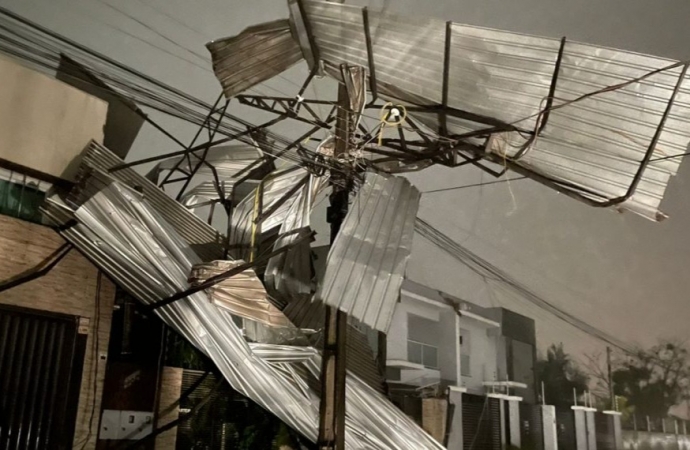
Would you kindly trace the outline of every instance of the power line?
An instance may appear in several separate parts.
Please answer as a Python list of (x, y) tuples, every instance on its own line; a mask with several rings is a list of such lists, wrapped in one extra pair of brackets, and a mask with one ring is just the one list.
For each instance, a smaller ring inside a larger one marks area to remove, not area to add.
[(521, 176), (517, 177), (486, 182), (477, 183), (459, 186), (455, 187), (445, 188), (423, 191), (422, 194), (426, 194), (440, 192), (456, 190), (475, 187), (479, 187), (483, 186), (496, 184), (509, 182), (523, 180), (529, 177)]
[(418, 217), (415, 224), (415, 230), (419, 234), (479, 275), (485, 278), (502, 283), (516, 294), (574, 327), (602, 341), (614, 346), (627, 353), (633, 353), (634, 349), (629, 345), (607, 333), (591, 325), (540, 296), (496, 266), (492, 264), (458, 243)]

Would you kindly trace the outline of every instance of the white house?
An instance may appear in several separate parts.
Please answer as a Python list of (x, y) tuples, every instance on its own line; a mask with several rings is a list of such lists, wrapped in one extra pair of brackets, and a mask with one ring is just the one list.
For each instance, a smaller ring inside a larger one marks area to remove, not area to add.
[(510, 386), (519, 390), (518, 394), (528, 401), (534, 401), (534, 367), (535, 351), (534, 322), (530, 319), (502, 308), (484, 308), (405, 279), (399, 301), (387, 337), (386, 378), (392, 390), (403, 386), (421, 388), (438, 385), (444, 388), (450, 386), (463, 388), (469, 393), (482, 394), (497, 387)]

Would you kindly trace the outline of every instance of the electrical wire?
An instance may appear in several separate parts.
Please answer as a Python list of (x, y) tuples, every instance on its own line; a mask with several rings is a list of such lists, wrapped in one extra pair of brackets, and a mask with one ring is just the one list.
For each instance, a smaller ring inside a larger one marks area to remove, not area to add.
[[(119, 63), (47, 30), (8, 11), (0, 8), (0, 50), (47, 70), (58, 70), (63, 52), (67, 54), (121, 96), (144, 106), (200, 126), (204, 123), (211, 107), (202, 101), (153, 79)], [(266, 135), (273, 143), (264, 142), (263, 149), (278, 158), (296, 165), (314, 164), (315, 151), (303, 145), (298, 145), (304, 155), (299, 155), (295, 150), (285, 151), (294, 142), (265, 129)], [(227, 113), (221, 119), (219, 133), (229, 136), (246, 131), (254, 125)], [(343, 171), (342, 167), (337, 166), (326, 160), (316, 164), (331, 170)], [(255, 145), (254, 139), (246, 135), (236, 139), (248, 145)], [(101, 86), (94, 85), (97, 89), (105, 89)], [(305, 161), (305, 156), (311, 157)]]
[(434, 193), (441, 192), (450, 191), (464, 189), (466, 188), (479, 187), (496, 184), (509, 182), (523, 180), (529, 177), (523, 176), (518, 177), (513, 177), (515, 178), (496, 180), (487, 182), (483, 182), (465, 185), (455, 187), (443, 188), (424, 191), (420, 193), (424, 194)]
[(500, 283), (517, 295), (585, 333), (618, 348), (627, 353), (634, 353), (634, 348), (609, 334), (589, 324), (550, 302), (532, 291), (527, 287), (513, 278), (505, 272), (456, 242), (452, 239), (418, 217), (415, 224), (415, 231), (423, 237), (444, 251), (474, 272), (483, 277)]

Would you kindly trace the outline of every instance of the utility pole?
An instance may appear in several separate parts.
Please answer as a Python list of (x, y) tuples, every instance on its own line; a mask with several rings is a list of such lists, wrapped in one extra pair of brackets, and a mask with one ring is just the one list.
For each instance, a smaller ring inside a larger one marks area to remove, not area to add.
[[(345, 450), (345, 402), (346, 368), (345, 364), (347, 315), (334, 307), (326, 306), (326, 313), (321, 372), (321, 391), (318, 445), (319, 450)], [(332, 192), (329, 199), (330, 203), (327, 219), (331, 226), (331, 246), (334, 241), (348, 211), (349, 194), (352, 182), (351, 177), (333, 169), (331, 175)], [(348, 154), (353, 123), (350, 111), (351, 110), (348, 91), (344, 83), (340, 83), (338, 90), (338, 107), (335, 136), (334, 159), (336, 165), (339, 156)]]
[(614, 390), (613, 382), (612, 369), (611, 355), (612, 351), (610, 346), (607, 346), (607, 364), (608, 376), (609, 392), (611, 404), (611, 410), (613, 411), (617, 410), (616, 406)]

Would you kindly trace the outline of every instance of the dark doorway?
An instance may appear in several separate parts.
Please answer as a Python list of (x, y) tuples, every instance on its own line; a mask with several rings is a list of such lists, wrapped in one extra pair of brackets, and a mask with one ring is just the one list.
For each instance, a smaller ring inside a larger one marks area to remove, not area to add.
[(36, 310), (0, 305), (0, 449), (72, 449), (87, 336), (78, 332), (78, 317), (51, 313)]

